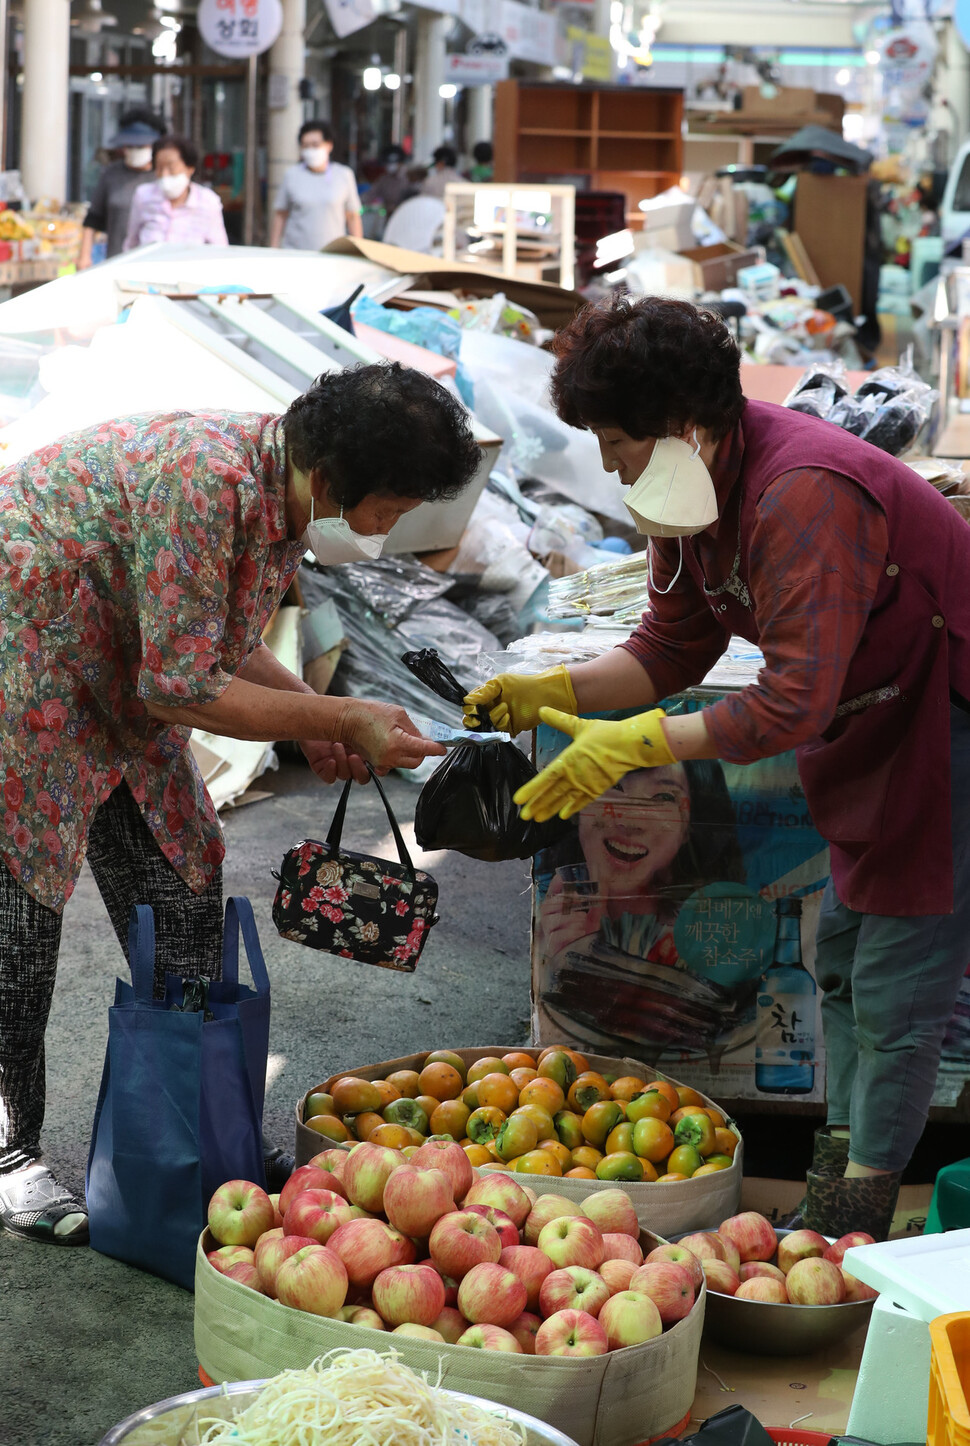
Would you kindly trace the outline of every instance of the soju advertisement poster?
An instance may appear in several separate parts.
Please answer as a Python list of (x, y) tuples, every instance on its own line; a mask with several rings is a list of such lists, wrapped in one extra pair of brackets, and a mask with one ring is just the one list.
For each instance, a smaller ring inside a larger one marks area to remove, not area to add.
[[(630, 1054), (721, 1098), (823, 1101), (825, 1090), (821, 1002), (814, 975), (814, 940), (822, 891), (828, 875), (828, 849), (813, 825), (791, 753), (744, 766), (701, 760), (633, 773), (574, 818), (560, 841), (534, 859), (533, 996), (536, 1036), (543, 1044), (562, 1041), (608, 1054)], [(935, 1103), (954, 1104), (970, 1061), (970, 989), (949, 1028)], [(544, 766), (569, 742), (563, 734), (542, 725), (536, 739), (537, 765)], [(668, 709), (702, 706), (694, 696), (667, 702)]]

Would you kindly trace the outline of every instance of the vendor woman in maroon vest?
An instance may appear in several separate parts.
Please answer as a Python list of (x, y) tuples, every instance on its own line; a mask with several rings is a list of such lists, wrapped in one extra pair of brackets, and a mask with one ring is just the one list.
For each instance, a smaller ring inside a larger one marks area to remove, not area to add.
[[(827, 1128), (818, 1134), (804, 1213), (808, 1225), (837, 1236), (853, 1228), (886, 1235), (901, 1177), (923, 1130), (935, 1083), (941, 1045), (970, 953), (970, 528), (933, 487), (899, 461), (827, 422), (742, 397), (738, 350), (721, 321), (677, 300), (621, 298), (586, 308), (556, 337), (552, 394), (560, 418), (597, 436), (605, 470), (617, 473), (639, 531), (650, 534), (650, 609), (629, 641), (595, 661), (534, 676), (500, 674), (468, 696), (514, 734), (542, 718), (572, 736), (572, 744), (516, 796), (526, 818), (570, 817), (634, 769), (705, 757), (745, 763), (794, 749), (814, 823), (831, 845), (831, 870), (817, 936), (816, 977), (822, 989), (828, 1088)], [(697, 712), (668, 719), (656, 703), (702, 681), (734, 632), (759, 645), (766, 661), (756, 683)], [(579, 713), (649, 709), (624, 722), (581, 720)]]

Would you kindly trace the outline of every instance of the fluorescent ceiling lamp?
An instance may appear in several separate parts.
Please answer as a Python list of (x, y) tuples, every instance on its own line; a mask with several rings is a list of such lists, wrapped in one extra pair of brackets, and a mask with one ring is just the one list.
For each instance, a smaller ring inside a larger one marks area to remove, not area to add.
[(383, 77), (383, 83), (386, 88), (392, 91), (399, 89), (401, 85), (401, 76), (394, 72), (390, 72)]
[(454, 99), (457, 94), (458, 89), (457, 85), (450, 83), (446, 83), (439, 86), (439, 97), (444, 100), (449, 100)]
[(363, 88), (368, 91), (376, 91), (380, 89), (382, 84), (382, 74), (381, 69), (377, 66), (371, 66), (364, 69), (362, 77)]

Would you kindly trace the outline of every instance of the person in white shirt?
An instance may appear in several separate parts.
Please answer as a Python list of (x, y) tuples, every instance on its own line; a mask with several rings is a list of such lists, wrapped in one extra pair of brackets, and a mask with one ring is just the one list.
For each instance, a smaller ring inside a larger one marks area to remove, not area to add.
[(331, 241), (345, 235), (362, 237), (361, 205), (353, 170), (331, 160), (334, 139), (332, 129), (326, 122), (315, 120), (304, 122), (299, 131), (301, 161), (286, 171), (276, 197), (269, 246), (318, 251)]

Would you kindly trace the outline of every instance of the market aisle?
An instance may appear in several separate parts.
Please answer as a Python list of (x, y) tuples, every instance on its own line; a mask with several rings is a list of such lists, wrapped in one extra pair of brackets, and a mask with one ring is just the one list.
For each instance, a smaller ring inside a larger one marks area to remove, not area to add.
[[(486, 865), (453, 854), (424, 860), (439, 881), (441, 922), (413, 977), (344, 962), (278, 939), (269, 916), (275, 883), (271, 875), (286, 848), (304, 837), (323, 837), (338, 794), (326, 791), (301, 766), (289, 765), (259, 781), (275, 797), (225, 815), (227, 841), (226, 892), (247, 893), (253, 902), (274, 993), (266, 1128), (275, 1139), (293, 1145), (293, 1106), (300, 1093), (336, 1069), (369, 1063), (427, 1046), (525, 1042), (529, 1031), (529, 871), (526, 862)], [(105, 1430), (136, 1408), (198, 1384), (192, 1341), (192, 1298), (180, 1289), (86, 1250), (53, 1250), (23, 1242), (0, 1235), (0, 1446), (95, 1446)], [(48, 1111), (45, 1138), (49, 1159), (65, 1184), (81, 1187), (107, 1032), (107, 1012), (122, 959), (90, 873), (86, 870), (66, 915), (60, 971), (48, 1036)], [(355, 790), (344, 835), (348, 847), (386, 853), (387, 821), (373, 790)], [(386, 788), (403, 827), (411, 819), (418, 790), (394, 775)]]

